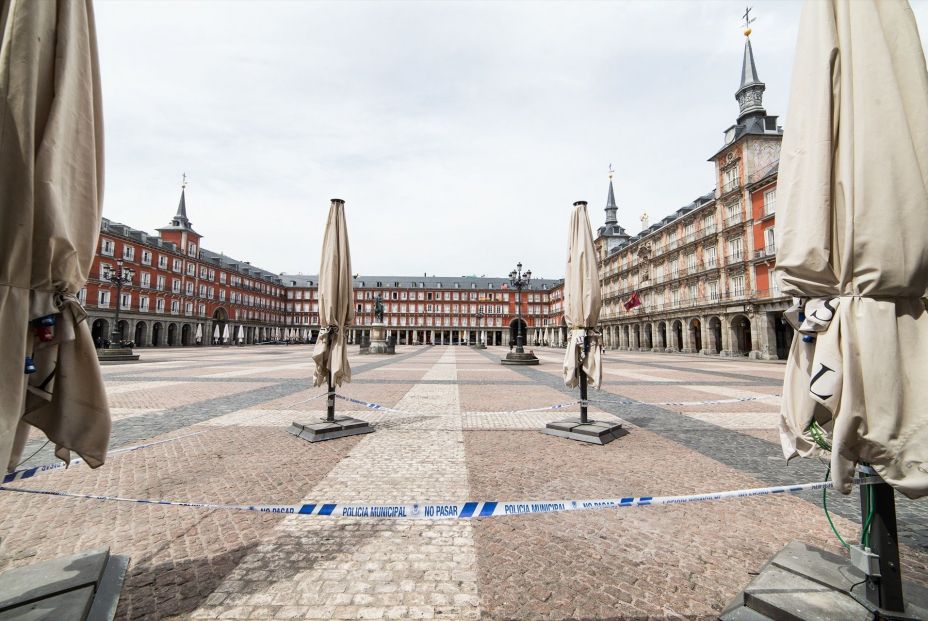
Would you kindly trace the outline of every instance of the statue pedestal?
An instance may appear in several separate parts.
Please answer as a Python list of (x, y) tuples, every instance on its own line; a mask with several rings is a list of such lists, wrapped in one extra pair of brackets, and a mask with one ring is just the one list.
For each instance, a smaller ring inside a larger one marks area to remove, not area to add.
[(381, 322), (377, 322), (371, 325), (371, 337), (369, 353), (374, 354), (386, 354), (388, 350), (386, 341), (384, 324)]

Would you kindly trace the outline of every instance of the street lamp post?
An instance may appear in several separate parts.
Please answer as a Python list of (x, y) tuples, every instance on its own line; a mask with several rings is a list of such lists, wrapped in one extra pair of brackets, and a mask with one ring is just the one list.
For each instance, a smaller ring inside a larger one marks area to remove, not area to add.
[(121, 303), (121, 290), (124, 285), (132, 283), (131, 282), (134, 271), (124, 267), (122, 258), (116, 261), (117, 267), (115, 271), (110, 271), (105, 275), (105, 279), (116, 286), (116, 298), (114, 323), (109, 348), (114, 349), (121, 349), (123, 346), (123, 338), (121, 330), (119, 328), (119, 318)]
[(539, 364), (538, 358), (532, 353), (525, 353), (524, 348), (524, 337), (523, 322), (521, 314), (521, 290), (529, 285), (531, 278), (531, 270), (522, 271), (522, 265), (520, 261), (515, 268), (509, 275), (510, 285), (516, 289), (516, 303), (517, 307), (516, 322), (516, 345), (515, 352), (510, 352), (504, 360), (501, 360), (502, 364), (519, 365), (535, 365)]
[(107, 281), (116, 287), (116, 293), (114, 323), (109, 346), (98, 353), (98, 358), (105, 359), (138, 360), (139, 356), (133, 353), (132, 348), (124, 343), (122, 333), (119, 327), (119, 319), (121, 303), (121, 290), (124, 285), (131, 284), (134, 273), (133, 269), (125, 268), (122, 259), (117, 259), (116, 264), (116, 269), (107, 271), (103, 276), (102, 280)]

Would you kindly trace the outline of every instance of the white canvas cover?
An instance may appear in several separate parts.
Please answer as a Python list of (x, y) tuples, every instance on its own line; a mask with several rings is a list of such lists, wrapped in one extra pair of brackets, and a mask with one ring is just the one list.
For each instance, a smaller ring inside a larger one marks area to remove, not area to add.
[[(353, 286), (349, 244), (344, 209), (344, 201), (332, 199), (324, 232), (319, 275), (319, 312), (321, 329), (313, 351), (313, 359), (315, 363), (314, 386), (325, 385), (331, 369), (333, 385), (351, 381), (351, 370), (348, 360), (346, 331), (354, 321)], [(328, 337), (331, 333), (332, 339), (331, 344)]]
[(787, 315), (801, 331), (793, 340), (786, 372), (780, 430), (785, 457), (822, 454), (807, 430), (813, 419), (825, 429), (832, 445), (831, 466), (837, 489), (849, 494), (856, 462), (870, 463), (889, 484), (913, 499), (928, 494), (928, 314), (923, 300), (928, 284), (928, 75), (913, 13), (906, 2), (870, 0), (816, 0), (806, 3), (801, 18), (789, 108), (779, 167), (777, 230), (777, 269), (782, 291), (799, 299)]
[[(28, 436), (28, 425), (40, 428), (56, 446), (55, 455), (66, 462), (74, 450), (94, 468), (103, 464), (107, 450), (111, 421), (94, 345), (83, 308), (76, 297), (89, 275), (97, 243), (102, 209), (104, 154), (101, 94), (93, 10), (90, 2), (33, 2), (26, 0), (0, 1), (0, 250), (0, 464), (15, 466)], [(54, 341), (41, 343), (31, 334), (29, 321), (48, 315), (55, 315)], [(24, 375), (25, 356), (32, 355), (38, 372)]]
[[(577, 371), (578, 364), (587, 376), (589, 385), (598, 388), (602, 377), (600, 334), (595, 330), (602, 305), (595, 247), (587, 213), (587, 202), (576, 202), (570, 215), (567, 264), (565, 273), (564, 296), (565, 319), (568, 329), (568, 342), (563, 365), (563, 376), (565, 384), (570, 387), (576, 387), (579, 381)], [(584, 355), (583, 348), (584, 336), (588, 337), (589, 353)]]

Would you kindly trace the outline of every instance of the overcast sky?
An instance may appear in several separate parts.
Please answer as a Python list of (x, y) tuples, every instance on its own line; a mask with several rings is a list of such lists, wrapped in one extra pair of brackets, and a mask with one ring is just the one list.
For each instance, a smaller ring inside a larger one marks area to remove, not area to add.
[[(182, 172), (188, 173), (187, 210), (204, 246), (275, 272), (317, 272), (323, 223), (332, 197), (345, 199), (354, 270), (362, 274), (506, 275), (519, 259), (539, 277), (563, 277), (569, 210), (575, 200), (588, 200), (593, 230), (603, 223), (610, 162), (614, 168), (619, 222), (633, 235), (641, 229), (639, 217), (645, 210), (653, 222), (715, 187), (709, 158), (722, 144), (722, 131), (735, 122), (743, 45), (741, 2), (280, 2), (96, 2), (104, 97), (107, 166), (104, 216), (150, 232), (168, 223), (178, 204)], [(754, 2), (752, 44), (769, 114), (785, 116), (800, 2)], [(913, 2), (924, 43), (928, 24), (928, 1)]]

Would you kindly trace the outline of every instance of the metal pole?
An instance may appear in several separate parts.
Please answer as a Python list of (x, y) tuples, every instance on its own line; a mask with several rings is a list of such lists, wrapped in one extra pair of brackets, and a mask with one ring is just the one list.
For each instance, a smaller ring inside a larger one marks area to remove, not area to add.
[(524, 340), (522, 332), (521, 303), (521, 291), (522, 287), (520, 282), (517, 286), (517, 327), (516, 350), (517, 353), (524, 353), (523, 344), (524, 346)]
[(327, 422), (335, 423), (335, 399), (333, 387), (333, 374), (331, 366), (332, 354), (332, 338), (333, 334), (331, 328), (327, 333), (327, 342), (329, 366), (327, 376), (327, 387), (328, 391), (327, 402)]
[[(870, 501), (868, 488), (872, 488), (874, 512), (870, 528), (869, 542), (871, 551), (879, 557), (879, 576), (868, 576), (866, 582), (866, 592), (867, 600), (882, 610), (904, 612), (905, 606), (902, 589), (902, 582), (898, 546), (894, 496), (894, 489), (888, 484), (882, 481), (878, 484), (860, 486), (861, 510), (862, 520), (866, 520), (870, 510)], [(870, 475), (877, 474), (869, 467), (861, 467), (860, 472)]]
[[(587, 388), (587, 376), (582, 367), (582, 363), (578, 367), (580, 390), (580, 398), (582, 402), (580, 410), (581, 414), (580, 419), (581, 424), (588, 424), (588, 419), (587, 405), (586, 402), (588, 397)], [(589, 343), (588, 338), (585, 334), (583, 344), (583, 349), (584, 357), (580, 359), (582, 361), (589, 352)]]
[(111, 332), (111, 337), (112, 341), (110, 345), (112, 349), (117, 347), (117, 343), (121, 343), (122, 339), (121, 332), (119, 329), (119, 315), (121, 299), (121, 289), (122, 283), (121, 274), (117, 274), (117, 278), (113, 281), (116, 285), (115, 316), (113, 329)]

